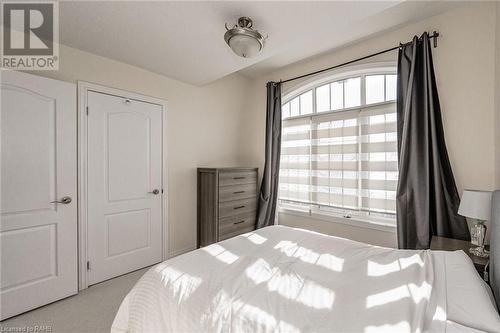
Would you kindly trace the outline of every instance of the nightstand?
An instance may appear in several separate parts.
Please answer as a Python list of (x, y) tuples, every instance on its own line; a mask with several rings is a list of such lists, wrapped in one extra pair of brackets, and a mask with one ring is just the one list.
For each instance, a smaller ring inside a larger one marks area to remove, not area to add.
[[(484, 279), (484, 273), (485, 267), (489, 260), (489, 258), (483, 258), (475, 256), (469, 252), (469, 248), (476, 246), (467, 241), (435, 236), (433, 236), (431, 242), (430, 250), (436, 250), (449, 251), (462, 250), (470, 257), (474, 265), (480, 276)], [(489, 245), (484, 247), (488, 250)]]

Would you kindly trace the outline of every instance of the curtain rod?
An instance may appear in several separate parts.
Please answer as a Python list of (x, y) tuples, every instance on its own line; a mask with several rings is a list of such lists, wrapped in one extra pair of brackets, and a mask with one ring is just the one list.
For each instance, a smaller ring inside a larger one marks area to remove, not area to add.
[[(411, 44), (413, 42), (408, 42), (406, 43), (400, 43), (400, 45), (387, 49), (378, 52), (359, 58), (337, 65), (327, 68), (305, 74), (285, 80), (282, 80), (279, 82), (284, 83), (292, 81), (306, 77), (314, 75), (327, 71), (340, 67), (354, 63), (360, 61), (385, 53), (398, 49), (403, 46)], [(433, 31), (432, 35), (429, 35), (429, 39), (434, 39), (434, 48), (437, 47), (437, 38), (439, 37), (439, 33), (437, 31)]]

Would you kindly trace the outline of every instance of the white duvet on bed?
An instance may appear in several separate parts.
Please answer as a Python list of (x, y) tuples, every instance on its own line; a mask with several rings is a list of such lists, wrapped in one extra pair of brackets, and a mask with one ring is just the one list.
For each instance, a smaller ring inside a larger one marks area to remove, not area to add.
[[(454, 283), (459, 285), (462, 278), (482, 293), (485, 289), (464, 252), (410, 251), (383, 248), (294, 228), (273, 226), (227, 240), (168, 260), (150, 269), (138, 282), (123, 301), (112, 326), (111, 332), (372, 332), (466, 332), (472, 329), (495, 332), (500, 331), (500, 320), (490, 299), (481, 294), (473, 300), (479, 304), (470, 304), (447, 287), (447, 265), (452, 262), (453, 273), (461, 276)], [(474, 309), (478, 305), (483, 313), (481, 317), (474, 323)], [(456, 299), (453, 306), (448, 306), (448, 297)], [(450, 310), (454, 311), (459, 318), (454, 317)], [(470, 305), (470, 313), (465, 309)]]

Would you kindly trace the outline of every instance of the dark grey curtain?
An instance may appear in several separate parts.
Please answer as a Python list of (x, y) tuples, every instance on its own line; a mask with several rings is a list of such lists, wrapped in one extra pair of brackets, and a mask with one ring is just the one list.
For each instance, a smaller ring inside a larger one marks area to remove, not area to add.
[(430, 42), (426, 32), (419, 39), (416, 35), (412, 42), (401, 47), (399, 51), (398, 68), (397, 126), (398, 134), (399, 178), (396, 195), (398, 247), (405, 249), (429, 249), (431, 237), (435, 235), (466, 240), (470, 240), (470, 235), (465, 218), (457, 214), (460, 201), (446, 147), (437, 88), (433, 66)]
[(257, 217), (257, 228), (261, 228), (266, 226), (273, 225), (275, 220), (278, 191), (279, 173), (281, 138), (281, 83), (271, 82), (267, 82), (267, 89), (266, 126), (265, 163), (259, 197)]

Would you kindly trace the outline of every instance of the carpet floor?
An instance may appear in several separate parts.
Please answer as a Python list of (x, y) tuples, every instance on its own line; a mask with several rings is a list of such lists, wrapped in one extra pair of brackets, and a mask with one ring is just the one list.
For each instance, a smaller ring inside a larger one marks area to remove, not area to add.
[(51, 327), (46, 332), (64, 333), (83, 332), (109, 332), (112, 322), (121, 302), (126, 295), (148, 268), (145, 268), (92, 286), (82, 291), (75, 295), (6, 320), (0, 323), (1, 332), (36, 332), (35, 327), (40, 327), (44, 326)]

